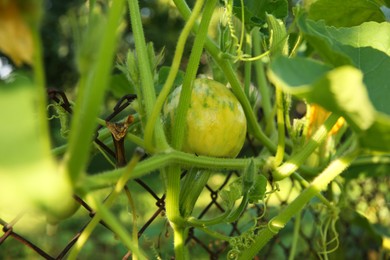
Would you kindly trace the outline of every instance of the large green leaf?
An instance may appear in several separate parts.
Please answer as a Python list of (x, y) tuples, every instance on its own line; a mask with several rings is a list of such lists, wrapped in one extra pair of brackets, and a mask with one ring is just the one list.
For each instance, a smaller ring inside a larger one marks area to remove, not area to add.
[(368, 129), (360, 134), (360, 142), (363, 147), (367, 147), (374, 150), (378, 150), (383, 151), (390, 152), (390, 116), (378, 112), (375, 117), (375, 120), (372, 126)]
[(122, 74), (116, 74), (111, 76), (110, 82), (109, 86), (111, 87), (109, 89), (113, 96), (118, 99), (123, 97), (124, 95), (131, 94), (135, 94), (136, 92), (135, 88), (132, 84), (127, 78), (125, 74), (121, 73)]
[(359, 176), (367, 176), (379, 178), (381, 177), (388, 176), (390, 169), (390, 154), (369, 154), (371, 153), (359, 156), (348, 168), (343, 174), (343, 177), (347, 179), (352, 179), (359, 178)]
[(377, 4), (382, 5), (389, 7), (390, 7), (390, 0), (370, 0), (376, 2)]
[(269, 74), (270, 80), (277, 86), (283, 88), (284, 91), (303, 99), (310, 103), (314, 103), (318, 104), (326, 109), (344, 117), (352, 128), (358, 135), (362, 146), (371, 149), (385, 151), (390, 151), (390, 117), (380, 112), (376, 111), (370, 100), (365, 86), (363, 80), (363, 75), (361, 71), (354, 67), (348, 65), (342, 66), (332, 69), (326, 65), (310, 59), (304, 58), (294, 58), (278, 57), (271, 64)]
[(334, 49), (336, 50), (340, 49), (342, 52), (342, 46), (345, 45), (352, 46), (357, 48), (362, 47), (371, 47), (388, 55), (390, 55), (390, 24), (388, 23), (367, 22), (358, 26), (337, 28), (332, 26), (327, 26), (324, 21), (315, 21), (308, 19), (303, 15), (299, 17), (298, 23), (299, 27), (302, 31), (305, 34), (319, 37), (331, 44), (335, 44)]
[(390, 94), (390, 81), (387, 79), (390, 74), (390, 23), (380, 23), (370, 22), (357, 26), (349, 28), (338, 28), (326, 26), (323, 21), (317, 21), (308, 20), (301, 16), (298, 22), (300, 28), (309, 42), (314, 47), (324, 60), (336, 66), (350, 64), (360, 69), (364, 75), (364, 82), (367, 88), (371, 101), (377, 110), (390, 115), (390, 103), (387, 98)]
[[(288, 4), (287, 0), (243, 0), (244, 6), (244, 21), (247, 26), (262, 26), (266, 21), (266, 14), (270, 14), (277, 18), (285, 18), (288, 14)], [(240, 19), (242, 18), (242, 9), (241, 0), (234, 0), (233, 7), (233, 11), (236, 16)]]
[[(317, 80), (332, 69), (332, 67), (314, 60), (303, 58), (299, 58), (289, 59), (284, 57), (280, 57), (273, 61), (271, 65), (271, 72), (272, 80), (276, 81), (284, 86), (289, 86), (293, 92), (293, 94), (299, 95), (300, 92), (306, 92), (310, 88), (310, 84)], [(295, 89), (292, 87), (302, 87)]]
[(372, 1), (364, 0), (318, 0), (313, 3), (310, 7), (309, 12), (309, 18), (315, 20), (324, 20), (327, 25), (332, 25), (338, 27), (345, 27), (354, 26), (370, 21), (382, 22), (386, 20), (383, 13), (380, 9), (380, 6)]
[(365, 236), (367, 236), (374, 241), (379, 244), (382, 242), (382, 234), (376, 229), (374, 227), (369, 221), (366, 216), (365, 216), (358, 212), (350, 208), (346, 207), (345, 207), (341, 210), (340, 214), (342, 218), (343, 219), (349, 223), (350, 223), (351, 227), (360, 227), (364, 232)]
[[(164, 85), (167, 80), (171, 67), (165, 66), (163, 66), (159, 69), (158, 74), (158, 78), (156, 86), (156, 93), (160, 93), (160, 92)], [(184, 79), (185, 73), (184, 71), (180, 70), (179, 70), (176, 75), (175, 79), (173, 83), (173, 86), (176, 87), (182, 84)]]

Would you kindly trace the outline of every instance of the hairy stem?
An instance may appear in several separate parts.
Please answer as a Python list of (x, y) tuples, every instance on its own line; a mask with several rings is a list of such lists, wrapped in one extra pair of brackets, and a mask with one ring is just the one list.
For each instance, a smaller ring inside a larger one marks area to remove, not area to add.
[[(180, 150), (184, 140), (186, 120), (186, 116), (191, 98), (193, 84), (198, 68), (201, 55), (202, 55), (204, 43), (207, 36), (209, 24), (216, 5), (217, 0), (208, 0), (205, 5), (198, 31), (194, 41), (182, 87), (178, 106), (173, 127), (172, 138), (172, 148)], [(166, 190), (166, 209), (168, 220), (169, 220), (174, 231), (174, 241), (175, 259), (185, 259), (188, 253), (185, 244), (185, 230), (186, 230), (183, 219), (181, 215), (179, 206), (180, 182), (180, 167), (176, 166), (170, 166), (167, 170), (167, 174), (164, 174), (167, 183)]]
[[(254, 61), (256, 79), (259, 92), (261, 96), (261, 104), (264, 114), (264, 120), (266, 124), (266, 129), (268, 133), (272, 133), (276, 129), (274, 121), (274, 116), (271, 101), (271, 95), (269, 86), (268, 86), (265, 74), (264, 67), (263, 63), (261, 59)], [(262, 55), (261, 41), (261, 37), (259, 29), (255, 28), (252, 32), (253, 44), (253, 51), (255, 56)]]
[(277, 151), (275, 156), (274, 163), (275, 166), (279, 166), (282, 162), (284, 157), (285, 147), (285, 131), (284, 110), (284, 106), (283, 93), (281, 89), (277, 88), (276, 91), (276, 95), (277, 115), (277, 120), (278, 138), (278, 142)]
[[(209, 157), (205, 156), (198, 156), (174, 150), (167, 153), (155, 155), (138, 163), (133, 172), (131, 178), (139, 178), (153, 171), (172, 165), (179, 165), (182, 167), (194, 167), (208, 169), (225, 169), (229, 170), (231, 169), (242, 170), (247, 166), (251, 158), (243, 159), (238, 158), (234, 159)], [(124, 172), (124, 168), (120, 168), (100, 173), (95, 175), (86, 176), (79, 182), (78, 189), (87, 191), (95, 190), (109, 187), (113, 185)], [(264, 164), (263, 160), (259, 158), (254, 159), (255, 167), (259, 168)]]
[(85, 80), (76, 102), (76, 106), (72, 120), (71, 129), (69, 136), (69, 144), (66, 155), (66, 162), (71, 182), (75, 184), (79, 179), (86, 166), (88, 160), (90, 147), (95, 129), (96, 125), (96, 119), (100, 111), (101, 104), (103, 100), (105, 92), (109, 82), (113, 58), (116, 45), (117, 35), (117, 28), (122, 17), (124, 2), (123, 0), (114, 1), (109, 11), (107, 22), (97, 56), (98, 62), (93, 66), (88, 79)]
[(188, 109), (191, 97), (193, 81), (195, 79), (197, 72), (201, 55), (203, 51), (203, 47), (206, 39), (209, 25), (217, 0), (207, 0), (202, 17), (194, 42), (185, 75), (178, 105), (177, 112), (175, 116), (175, 123), (173, 127), (172, 142), (173, 148), (180, 150), (184, 139), (184, 133), (186, 122), (186, 116)]
[(291, 248), (289, 255), (289, 260), (294, 260), (297, 248), (298, 241), (300, 236), (299, 231), (301, 227), (301, 210), (296, 216), (294, 225), (293, 238)]
[(179, 68), (186, 41), (197, 18), (200, 12), (203, 5), (204, 0), (196, 1), (192, 14), (188, 21), (185, 25), (179, 37), (176, 47), (176, 49), (172, 63), (167, 79), (156, 101), (155, 105), (148, 121), (145, 128), (145, 141), (146, 149), (152, 151), (154, 150), (152, 142), (152, 136), (153, 130), (159, 114), (167, 97), (170, 92), (172, 87)]
[[(156, 100), (156, 92), (155, 94), (153, 75), (148, 61), (149, 59), (142, 24), (141, 16), (138, 1), (128, 0), (128, 2), (130, 13), (130, 18), (134, 37), (138, 60), (143, 62), (138, 63), (141, 81), (141, 85), (143, 97), (142, 101), (145, 108), (147, 120), (149, 120), (151, 116)], [(164, 133), (162, 125), (160, 120), (156, 120), (154, 129), (155, 131), (155, 147), (159, 150), (164, 150), (169, 147)]]

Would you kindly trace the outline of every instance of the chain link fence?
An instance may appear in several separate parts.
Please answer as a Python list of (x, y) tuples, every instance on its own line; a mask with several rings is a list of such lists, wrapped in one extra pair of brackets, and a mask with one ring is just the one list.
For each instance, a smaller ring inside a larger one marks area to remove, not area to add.
[[(354, 178), (347, 181), (341, 179), (335, 182), (325, 195), (330, 198), (336, 198), (341, 210), (337, 216), (330, 216), (321, 203), (314, 200), (279, 232), (258, 255), (255, 259), (288, 259), (292, 254), (297, 259), (325, 259), (325, 251), (329, 252), (328, 259), (389, 259), (390, 253), (384, 250), (382, 238), (378, 235), (383, 227), (390, 226), (389, 196), (390, 178), (385, 175), (377, 177)], [(81, 197), (73, 196), (81, 206), (77, 213), (71, 218), (60, 223), (58, 227), (50, 227), (43, 225), (28, 214), (22, 212), (16, 216), (7, 216), (0, 211), (0, 223), (2, 230), (0, 241), (0, 259), (64, 259), (75, 244), (83, 230), (95, 215), (93, 210)], [(137, 223), (133, 223), (132, 212), (128, 208), (128, 201), (124, 194), (111, 209), (129, 231), (137, 224), (140, 247), (147, 253), (149, 259), (175, 259), (172, 247), (173, 235), (165, 216), (164, 201), (165, 197), (161, 179), (156, 172), (142, 178), (130, 181), (127, 186), (135, 201), (137, 212)], [(244, 246), (258, 230), (266, 225), (282, 208), (293, 200), (302, 190), (301, 184), (289, 178), (279, 183), (275, 191), (268, 194), (262, 204), (250, 205), (237, 221), (230, 223), (222, 223), (211, 227), (213, 231), (237, 238), (232, 242)], [(80, 259), (90, 259), (98, 257), (102, 259), (131, 259), (131, 255), (104, 222), (100, 223), (80, 253)], [(227, 187), (229, 183), (239, 176), (240, 172), (215, 172), (211, 176), (196, 205), (192, 215), (205, 220), (224, 212), (218, 192)], [(216, 239), (196, 228), (190, 228), (186, 243), (193, 259), (229, 259), (234, 248), (228, 242)], [(51, 101), (58, 104), (68, 113), (72, 113), (70, 104), (63, 92), (52, 89), (48, 91)], [(107, 116), (106, 121), (111, 120), (129, 105), (134, 96), (130, 95), (121, 99), (114, 108), (114, 112)], [(95, 142), (100, 148), (115, 158), (115, 153), (96, 135)], [(110, 193), (109, 189), (97, 191), (103, 200)], [(48, 230), (56, 228), (56, 232)]]

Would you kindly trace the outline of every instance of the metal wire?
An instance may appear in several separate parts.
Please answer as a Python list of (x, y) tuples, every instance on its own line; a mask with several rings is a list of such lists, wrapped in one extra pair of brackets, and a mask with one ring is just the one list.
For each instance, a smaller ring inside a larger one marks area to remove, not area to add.
[[(40, 244), (37, 236), (34, 241), (25, 235), (15, 231), (13, 227), (25, 216), (21, 213), (10, 222), (5, 221), (0, 214), (0, 223), (3, 233), (0, 238), (0, 259), (8, 246), (15, 246), (15, 241), (34, 252), (44, 259), (64, 259), (69, 251), (73, 247), (80, 235), (95, 213), (91, 207), (82, 199), (75, 194), (74, 198), (89, 216), (80, 228), (62, 248), (56, 255), (45, 250), (44, 245)], [(248, 230), (248, 222), (263, 215), (263, 219), (257, 220), (257, 226), (264, 225), (279, 211), (292, 200), (294, 192), (299, 192), (302, 188), (295, 182), (291, 181), (290, 188), (284, 190), (286, 197), (278, 196), (278, 191), (268, 197), (264, 205), (256, 205), (249, 207), (243, 215), (235, 222), (223, 224), (218, 230), (230, 236), (237, 236)], [(295, 254), (295, 259), (318, 259), (318, 226), (321, 220), (321, 215), (315, 207), (307, 207), (301, 213), (301, 225), (299, 229), (299, 249)], [(378, 244), (366, 242), (371, 240), (361, 227), (356, 227), (355, 223), (341, 217), (338, 223), (340, 237), (345, 238), (340, 240), (340, 248), (347, 248), (352, 251), (351, 255), (359, 259), (367, 259), (370, 252), (379, 252)], [(217, 259), (226, 258), (230, 247), (228, 242), (209, 239), (206, 235), (195, 228), (190, 228), (186, 242), (192, 252), (202, 252), (207, 255), (209, 259)], [(135, 180), (139, 187), (153, 198), (155, 203), (149, 207), (155, 207), (154, 212), (139, 228), (138, 237), (142, 238), (148, 229), (156, 229), (157, 223), (165, 218), (165, 196), (160, 189), (154, 190), (148, 182), (148, 178)], [(255, 259), (287, 259), (291, 252), (292, 229), (296, 220), (292, 220), (258, 255)], [(219, 192), (227, 186), (231, 180), (238, 176), (236, 172), (225, 173), (222, 183), (216, 187), (207, 184), (203, 192), (209, 193), (209, 201), (202, 206), (197, 216), (200, 220), (210, 214), (220, 214), (225, 211), (219, 201)], [(149, 238), (145, 237), (145, 241), (152, 241), (155, 254), (164, 259), (173, 259), (173, 252), (164, 252), (163, 238), (171, 239), (171, 233), (167, 227), (164, 236)], [(51, 100), (60, 104), (68, 113), (72, 113), (72, 108), (65, 94), (59, 90), (50, 89), (47, 94)], [(375, 205), (377, 196), (389, 196), (376, 190), (374, 192), (364, 194), (353, 199), (349, 198), (348, 203), (353, 207), (363, 200), (370, 204)], [(128, 106), (135, 97), (131, 94), (120, 99), (113, 111), (106, 119), (111, 120)], [(115, 159), (115, 153), (96, 137), (97, 143)], [(390, 178), (386, 177), (385, 180), (372, 178), (370, 180), (373, 185), (385, 181), (390, 185)], [(100, 222), (107, 232), (111, 232), (104, 222)], [(123, 255), (123, 259), (127, 259), (131, 256), (129, 252)], [(364, 183), (358, 183), (360, 188), (364, 190)], [(8, 259), (12, 259), (12, 255), (7, 255)]]

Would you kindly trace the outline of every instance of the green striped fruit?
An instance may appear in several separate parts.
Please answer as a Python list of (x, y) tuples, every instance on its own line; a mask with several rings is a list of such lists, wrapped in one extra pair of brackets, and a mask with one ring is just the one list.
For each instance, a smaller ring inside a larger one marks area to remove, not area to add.
[[(182, 150), (189, 153), (217, 157), (236, 157), (244, 144), (247, 126), (245, 114), (240, 103), (228, 88), (220, 83), (210, 79), (203, 78), (195, 80), (192, 92), (190, 105), (187, 114), (185, 129), (185, 138)], [(175, 111), (177, 110), (181, 89), (181, 85), (172, 92), (163, 108), (163, 115), (164, 125), (169, 138), (171, 135), (171, 129), (175, 122)]]

